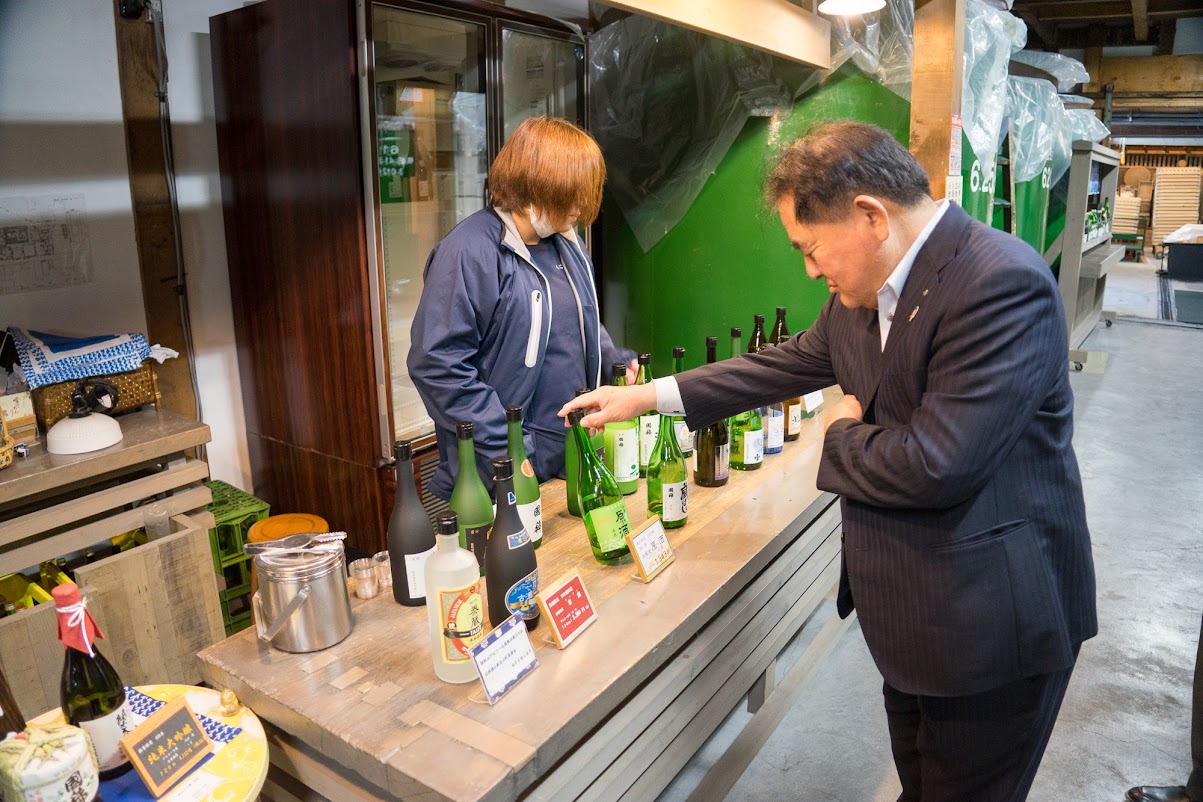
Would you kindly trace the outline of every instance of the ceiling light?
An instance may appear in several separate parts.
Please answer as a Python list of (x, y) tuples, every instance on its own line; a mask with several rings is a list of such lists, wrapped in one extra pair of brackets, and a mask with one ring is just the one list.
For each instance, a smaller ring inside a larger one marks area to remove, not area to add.
[(821, 13), (834, 16), (853, 16), (877, 11), (885, 7), (885, 0), (824, 0), (819, 5), (817, 10)]

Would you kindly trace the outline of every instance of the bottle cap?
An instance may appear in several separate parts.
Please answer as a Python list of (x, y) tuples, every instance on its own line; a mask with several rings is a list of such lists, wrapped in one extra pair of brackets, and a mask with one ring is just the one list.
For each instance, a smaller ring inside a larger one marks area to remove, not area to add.
[(776, 312), (778, 317), (786, 317), (787, 308), (782, 306), (776, 307)]
[(441, 535), (458, 535), (458, 515), (453, 511), (440, 514), (437, 519), (437, 533)]
[(522, 422), (523, 418), (523, 408), (520, 406), (512, 406), (506, 408), (506, 418), (507, 422)]
[(730, 336), (735, 337), (742, 337), (742, 329), (738, 327), (732, 327), (730, 330)]
[(651, 356), (649, 353), (642, 353), (638, 355), (638, 364), (642, 365), (646, 365), (650, 364)]
[(574, 410), (569, 413), (568, 418), (570, 425), (575, 426), (580, 424), (585, 414), (585, 410)]
[(456, 428), (457, 438), (461, 440), (468, 440), (473, 438), (474, 432), (474, 424), (471, 422), (458, 422)]
[(513, 474), (513, 463), (512, 458), (508, 457), (499, 457), (492, 460), (495, 481), (500, 481), (512, 478)]
[(78, 585), (71, 583), (56, 586), (51, 592), (54, 600), (58, 617), (58, 636), (64, 646), (73, 648), (90, 656), (94, 654), (92, 644), (97, 637), (104, 637), (81, 599)]
[(408, 461), (412, 459), (412, 441), (406, 440), (402, 441), (397, 441), (394, 446), (394, 456), (396, 461)]
[(718, 337), (710, 336), (705, 339), (707, 349), (708, 348), (717, 347), (718, 343)]
[(578, 397), (587, 393), (590, 392), (589, 388), (577, 388), (575, 391), (575, 396)]
[(625, 379), (627, 367), (625, 363), (617, 362), (612, 364), (612, 377), (624, 377)]
[(672, 355), (674, 359), (679, 358), (684, 358), (686, 349), (680, 346), (672, 348)]
[(761, 314), (755, 314), (754, 317), (754, 324), (758, 326), (762, 326), (765, 320), (765, 316)]

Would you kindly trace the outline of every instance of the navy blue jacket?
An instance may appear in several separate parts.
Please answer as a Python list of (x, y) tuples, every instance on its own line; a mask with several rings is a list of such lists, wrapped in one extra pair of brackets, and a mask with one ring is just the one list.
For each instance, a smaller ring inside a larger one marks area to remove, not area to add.
[(817, 479), (818, 488), (841, 494), (844, 542), (838, 608), (845, 617), (855, 606), (867, 645), (886, 681), (901, 692), (920, 695), (962, 696), (1074, 665), (1074, 646), (1097, 633), (1094, 571), (1080, 476), (1072, 445), (1073, 397), (1069, 382), (1067, 328), (1057, 285), (1042, 258), (1022, 241), (973, 221), (955, 204), (947, 211), (915, 259), (883, 354), (876, 309), (846, 309), (833, 294), (812, 329), (779, 347), (677, 376), (689, 426), (694, 430), (736, 412), (838, 383), (862, 403), (864, 421), (838, 420), (827, 431)]
[[(527, 408), (537, 387), (570, 401), (576, 389), (541, 371), (554, 311), (546, 278), (533, 261), (507, 212), (486, 208), (462, 220), (431, 252), (424, 271), (424, 287), (411, 329), (411, 346), (407, 361), (410, 377), (435, 423), (441, 463), (429, 485), (432, 494), (448, 499), (459, 469), (455, 427), (458, 421), (474, 422), (478, 468), (487, 486), (491, 486), (491, 459), (507, 452), (505, 407), (517, 405)], [(556, 246), (576, 295), (581, 326), (581, 352), (592, 389), (599, 385), (603, 370), (616, 361), (629, 361), (630, 355), (616, 349), (600, 321), (592, 264), (572, 231), (555, 235)], [(556, 421), (524, 421), (524, 444), (540, 482), (563, 474), (563, 423)], [(536, 443), (531, 431), (546, 435)]]

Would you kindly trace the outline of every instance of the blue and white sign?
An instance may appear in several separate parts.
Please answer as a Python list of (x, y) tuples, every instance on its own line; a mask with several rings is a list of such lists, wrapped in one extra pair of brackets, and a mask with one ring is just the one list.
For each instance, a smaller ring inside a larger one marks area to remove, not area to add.
[(471, 656), (490, 704), (495, 704), (512, 688), (538, 665), (525, 624), (521, 618), (512, 616), (494, 629), (472, 648)]

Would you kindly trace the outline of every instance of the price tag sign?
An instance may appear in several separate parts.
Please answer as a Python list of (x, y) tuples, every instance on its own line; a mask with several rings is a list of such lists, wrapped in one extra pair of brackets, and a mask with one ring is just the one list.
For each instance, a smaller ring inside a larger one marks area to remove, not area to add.
[(651, 516), (641, 527), (626, 536), (626, 541), (634, 558), (641, 580), (645, 583), (650, 582), (675, 560), (675, 557), (662, 522), (659, 516)]
[(814, 412), (823, 403), (823, 392), (819, 390), (803, 396), (803, 402), (805, 409), (808, 414)]
[(962, 118), (958, 115), (952, 115), (951, 120), (949, 165), (948, 174), (960, 176), (962, 169), (962, 141), (963, 123)]
[(185, 699), (180, 697), (166, 704), (120, 741), (121, 745), (152, 795), (158, 798), (212, 751), (212, 745), (195, 713), (189, 708)]
[(538, 665), (530, 642), (525, 624), (521, 618), (512, 616), (493, 630), (471, 649), (471, 656), (490, 704), (495, 704), (507, 692)]
[(591, 624), (597, 620), (597, 612), (578, 572), (573, 571), (540, 592), (536, 598), (545, 619), (550, 623), (553, 637), (557, 646), (562, 649), (574, 640)]

